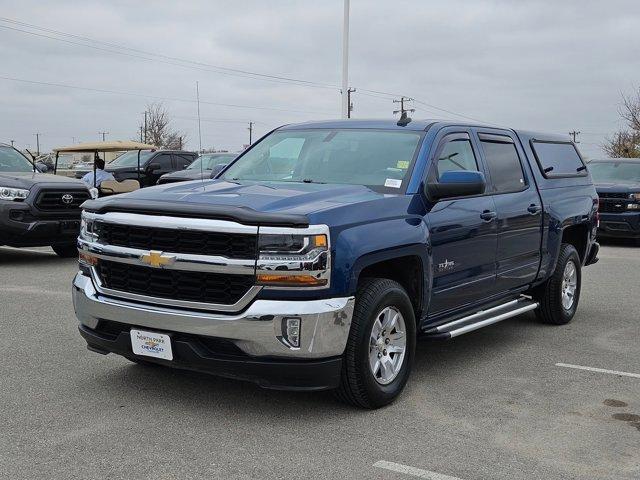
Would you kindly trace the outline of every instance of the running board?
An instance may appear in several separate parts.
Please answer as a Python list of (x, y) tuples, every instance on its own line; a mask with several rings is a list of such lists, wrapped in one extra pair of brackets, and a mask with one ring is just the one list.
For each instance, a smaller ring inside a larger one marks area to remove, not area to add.
[(456, 337), (481, 328), (516, 316), (535, 309), (540, 305), (528, 297), (522, 295), (522, 297), (488, 309), (479, 311), (475, 313), (459, 319), (434, 327), (426, 328), (422, 333), (428, 338), (448, 339)]

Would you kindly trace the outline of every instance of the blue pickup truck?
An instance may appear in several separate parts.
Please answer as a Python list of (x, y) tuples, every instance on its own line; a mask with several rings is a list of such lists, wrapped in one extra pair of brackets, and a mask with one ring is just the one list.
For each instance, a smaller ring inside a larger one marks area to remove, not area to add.
[(403, 119), (398, 121), (330, 121), (288, 125), (270, 132), (228, 165), (216, 179), (159, 186), (85, 203), (78, 243), (80, 268), (71, 288), (80, 331), (90, 350), (101, 354), (116, 353), (141, 364), (158, 364), (253, 381), (266, 388), (302, 390), (334, 389), (340, 399), (366, 409), (388, 404), (401, 393), (409, 377), (418, 338), (448, 339), (532, 310), (545, 324), (567, 324), (575, 315), (580, 296), (582, 267), (597, 262), (598, 198), (587, 169), (574, 144), (561, 137), (472, 124)]

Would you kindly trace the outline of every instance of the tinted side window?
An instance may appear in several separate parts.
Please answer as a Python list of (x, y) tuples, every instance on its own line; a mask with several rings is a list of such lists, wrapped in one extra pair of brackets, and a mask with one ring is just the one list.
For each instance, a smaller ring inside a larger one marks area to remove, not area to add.
[(180, 170), (186, 169), (186, 167), (194, 161), (195, 157), (191, 156), (185, 155), (180, 154), (175, 156), (176, 160), (177, 169)]
[(477, 163), (470, 141), (466, 139), (460, 139), (447, 142), (438, 157), (437, 170), (438, 179), (444, 172), (451, 171), (461, 170), (478, 171)]
[(586, 175), (584, 165), (574, 145), (570, 143), (557, 143), (532, 141), (531, 144), (542, 171), (545, 176), (549, 176), (560, 175), (564, 176), (569, 175)]
[(495, 192), (510, 192), (523, 190), (525, 186), (524, 175), (517, 151), (513, 143), (508, 143), (481, 141), (482, 146), (485, 154), (486, 161), (493, 183)]
[(170, 154), (159, 154), (151, 160), (150, 165), (157, 165), (160, 167), (160, 171), (172, 171), (172, 160)]

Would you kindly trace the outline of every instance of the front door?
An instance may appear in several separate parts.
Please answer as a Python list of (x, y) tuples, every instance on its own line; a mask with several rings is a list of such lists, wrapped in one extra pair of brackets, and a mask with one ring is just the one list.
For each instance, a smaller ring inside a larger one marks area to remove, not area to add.
[(497, 264), (496, 289), (499, 294), (518, 289), (532, 282), (535, 278), (539, 269), (542, 228), (542, 203), (525, 157), (516, 140), (510, 132), (501, 131), (479, 130), (478, 135), (482, 155), (489, 174), (488, 190), (493, 194), (497, 215), (497, 231), (498, 235), (496, 260)]
[[(493, 196), (484, 194), (475, 196), (441, 199), (433, 205), (427, 215), (432, 248), (433, 266), (433, 279), (431, 301), (429, 312), (430, 317), (455, 309), (479, 303), (495, 292), (495, 266), (497, 241), (496, 214)], [(484, 172), (484, 167), (471, 139), (469, 130), (462, 129), (445, 134), (437, 144), (435, 154), (431, 157), (428, 178), (429, 182), (437, 180), (443, 172), (454, 170), (468, 170)]]

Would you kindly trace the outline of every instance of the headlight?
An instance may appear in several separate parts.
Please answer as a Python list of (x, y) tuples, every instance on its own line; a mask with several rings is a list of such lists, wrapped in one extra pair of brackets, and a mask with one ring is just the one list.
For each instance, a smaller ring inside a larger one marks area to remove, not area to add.
[(29, 190), (9, 187), (4, 187), (0, 186), (0, 199), (4, 200), (15, 201), (21, 201), (25, 199), (29, 194)]
[(92, 187), (89, 190), (91, 198), (92, 199), (96, 200), (99, 196), (99, 192), (97, 188)]
[(88, 241), (93, 242), (97, 241), (97, 234), (94, 230), (94, 223), (93, 219), (87, 217), (83, 211), (81, 218), (80, 231), (80, 238)]
[[(257, 269), (257, 283), (261, 285), (285, 287), (325, 287), (329, 285), (330, 273), (330, 257), (328, 227), (312, 227), (313, 233), (305, 234), (289, 233), (288, 229), (279, 229), (284, 232), (279, 234), (277, 228), (264, 229), (272, 233), (259, 233), (259, 255)], [(327, 233), (315, 233), (318, 229)]]
[(631, 193), (630, 195), (629, 193), (629, 198), (632, 200), (639, 201), (640, 203), (640, 193)]

